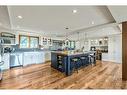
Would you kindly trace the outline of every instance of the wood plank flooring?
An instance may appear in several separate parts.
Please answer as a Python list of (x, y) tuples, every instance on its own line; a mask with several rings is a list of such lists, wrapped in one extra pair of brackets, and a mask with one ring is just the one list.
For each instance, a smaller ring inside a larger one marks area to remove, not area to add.
[(62, 73), (52, 68), (51, 69), (50, 62), (43, 64), (38, 64), (25, 67), (19, 67), (8, 70), (3, 73), (3, 79), (0, 83), (0, 89), (126, 89), (127, 87), (127, 83), (126, 81), (122, 81), (122, 64), (113, 63), (111, 62), (107, 62), (97, 61), (97, 65), (95, 66), (90, 66), (80, 69), (78, 73), (76, 72), (75, 72), (70, 76), (66, 76)]

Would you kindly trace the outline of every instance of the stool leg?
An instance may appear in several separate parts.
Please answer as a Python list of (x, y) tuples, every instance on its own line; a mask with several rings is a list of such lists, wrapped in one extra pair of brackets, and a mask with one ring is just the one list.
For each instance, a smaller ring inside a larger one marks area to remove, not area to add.
[(78, 64), (76, 63), (77, 64), (76, 68), (77, 74), (78, 72)]
[(77, 72), (78, 74), (78, 70), (77, 68)]

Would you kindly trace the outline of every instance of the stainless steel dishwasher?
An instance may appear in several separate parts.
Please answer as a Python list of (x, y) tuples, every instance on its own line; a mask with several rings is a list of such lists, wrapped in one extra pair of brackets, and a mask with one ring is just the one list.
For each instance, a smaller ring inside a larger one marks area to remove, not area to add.
[(10, 54), (10, 65), (11, 69), (13, 67), (23, 66), (23, 54), (21, 53), (14, 53)]

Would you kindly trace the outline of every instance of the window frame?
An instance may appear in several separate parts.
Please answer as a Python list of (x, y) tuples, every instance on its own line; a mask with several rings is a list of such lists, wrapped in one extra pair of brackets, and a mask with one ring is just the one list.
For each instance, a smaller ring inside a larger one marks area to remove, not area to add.
[(28, 47), (25, 48), (31, 48), (30, 45), (31, 43), (30, 38), (37, 38), (38, 40), (38, 44), (37, 42), (38, 46), (34, 48), (39, 48), (39, 37), (35, 36), (23, 35), (19, 35), (19, 48), (22, 48), (20, 42), (21, 44), (21, 37), (28, 37)]

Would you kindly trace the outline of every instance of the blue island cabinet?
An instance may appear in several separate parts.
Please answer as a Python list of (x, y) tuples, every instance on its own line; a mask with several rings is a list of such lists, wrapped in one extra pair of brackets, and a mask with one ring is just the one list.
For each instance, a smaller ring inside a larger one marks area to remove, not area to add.
[[(85, 66), (89, 66), (87, 65), (91, 64), (90, 57), (90, 53), (87, 53), (83, 54), (85, 53), (70, 54), (66, 54), (62, 52), (52, 52), (51, 55), (51, 67), (53, 67), (55, 69), (59, 70), (61, 72), (65, 73), (67, 76), (72, 74), (75, 69), (77, 70), (82, 67)], [(96, 61), (96, 57), (93, 57), (94, 58), (93, 62), (95, 65)], [(96, 56), (95, 53), (93, 54)]]
[(67, 60), (67, 56), (55, 53), (51, 53), (51, 67), (52, 67), (62, 72), (66, 72), (66, 66)]

